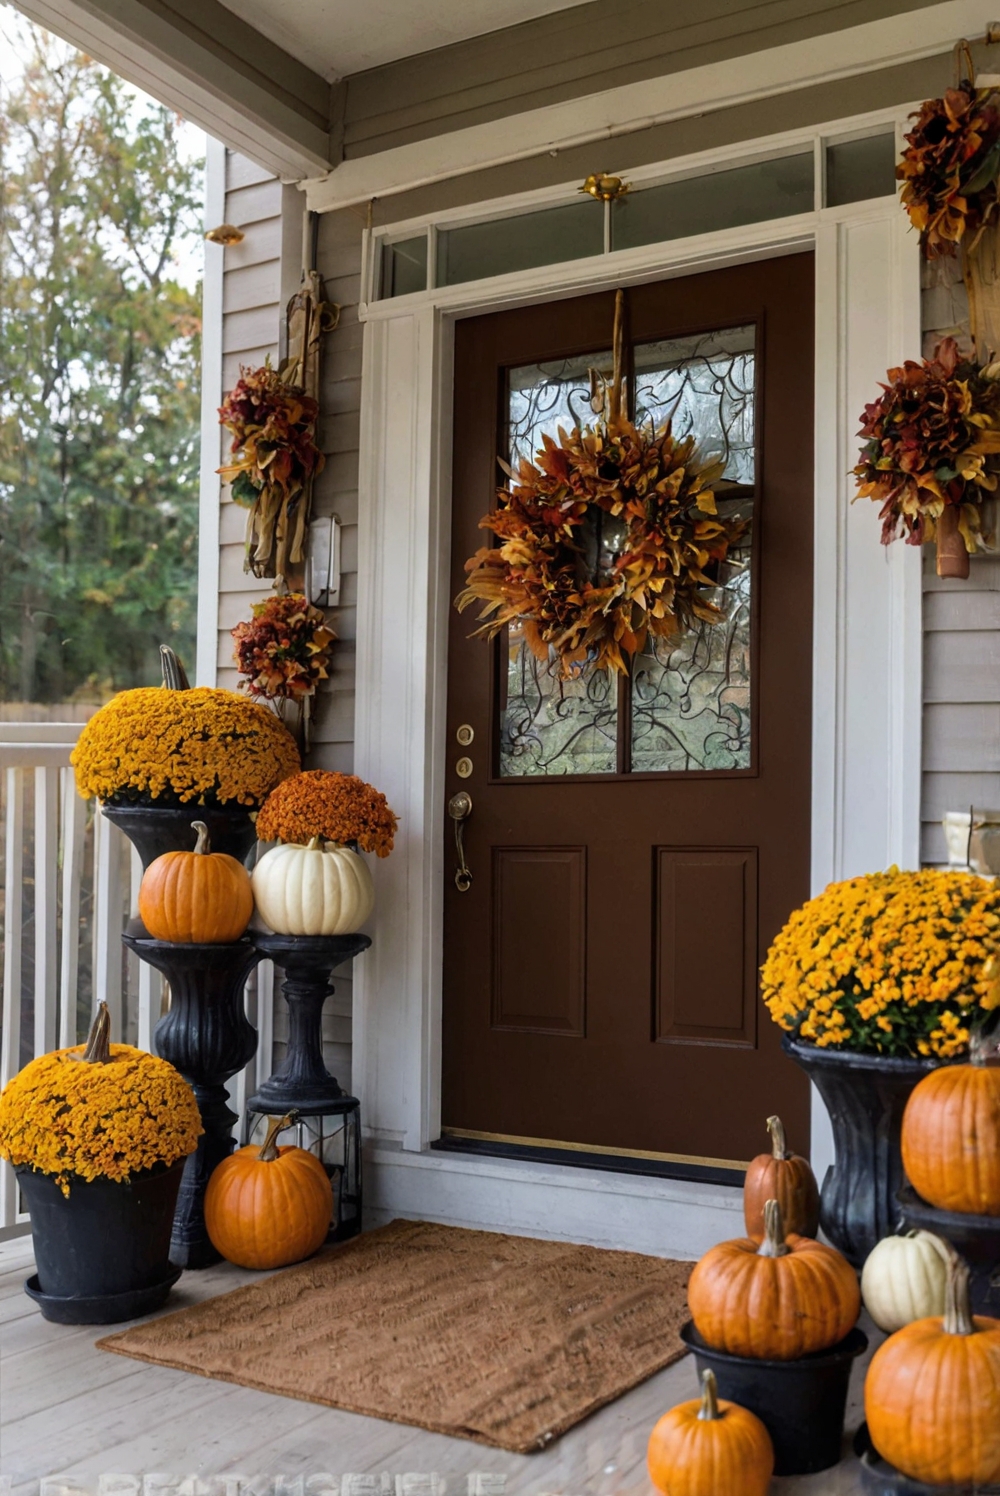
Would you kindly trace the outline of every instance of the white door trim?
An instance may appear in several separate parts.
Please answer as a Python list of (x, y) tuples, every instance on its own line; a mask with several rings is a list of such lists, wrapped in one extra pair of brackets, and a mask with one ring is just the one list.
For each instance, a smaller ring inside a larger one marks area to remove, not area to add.
[[(380, 1178), (379, 1209), (393, 1209), (391, 1149), (424, 1156), (429, 1214), (454, 1170), (425, 1152), (440, 1123), (442, 908), (446, 686), (449, 589), (451, 370), (454, 322), (458, 316), (637, 281), (667, 277), (815, 247), (817, 257), (813, 749), (813, 885), (890, 864), (917, 865), (919, 837), (920, 699), (920, 552), (898, 545), (884, 553), (870, 504), (850, 505), (857, 415), (889, 365), (919, 353), (918, 245), (897, 205), (889, 199), (543, 269), (427, 295), (416, 304), (381, 303), (365, 327), (361, 438), (356, 771), (382, 788), (401, 818), (396, 851), (375, 868), (377, 897), (373, 947), (355, 966), (354, 1077)], [(493, 1195), (478, 1186), (480, 1222), (527, 1230), (533, 1214), (525, 1204), (520, 1227), (501, 1208), (502, 1184)], [(831, 1157), (821, 1113), (815, 1117), (813, 1160), (821, 1169)], [(579, 1169), (580, 1188), (606, 1189), (608, 1176)], [(409, 1209), (410, 1184), (400, 1183), (399, 1210)]]

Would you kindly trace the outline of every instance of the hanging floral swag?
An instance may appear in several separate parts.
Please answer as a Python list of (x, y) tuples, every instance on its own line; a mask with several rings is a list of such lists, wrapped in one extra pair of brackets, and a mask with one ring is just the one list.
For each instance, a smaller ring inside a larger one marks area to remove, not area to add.
[(325, 614), (300, 593), (290, 593), (283, 596), (272, 596), (252, 606), (252, 619), (239, 622), (231, 631), (234, 642), (234, 658), (242, 678), (238, 685), (254, 699), (268, 701), (278, 715), (283, 715), (283, 706), (286, 701), (298, 708), (295, 724), (303, 751), (308, 749), (310, 724), (316, 692), (320, 682), (328, 677), (331, 645), (338, 637), (326, 624)]
[[(554, 651), (565, 679), (589, 665), (625, 674), (628, 658), (643, 650), (649, 637), (670, 637), (699, 620), (712, 624), (724, 616), (707, 595), (718, 583), (713, 573), (748, 528), (748, 520), (719, 516), (712, 487), (721, 477), (725, 461), (700, 457), (694, 436), (676, 439), (668, 422), (657, 430), (639, 428), (620, 413), (621, 379), (617, 371), (609, 391), (607, 416), (589, 427), (558, 431), (558, 442), (546, 434), (533, 462), (523, 458), (516, 472), (501, 461), (511, 486), (498, 489), (499, 507), (479, 522), (500, 540), (499, 546), (481, 548), (466, 563), (467, 585), (455, 602), (459, 610), (481, 602), (479, 637), (494, 638), (507, 624), (520, 623), (528, 646), (542, 662)], [(602, 532), (618, 543), (609, 566), (598, 567)], [(615, 344), (620, 353), (621, 299), (616, 312)]]
[(993, 87), (979, 89), (968, 79), (938, 98), (926, 101), (911, 117), (916, 122), (906, 137), (907, 145), (895, 173), (903, 184), (901, 196), (913, 226), (920, 232), (925, 256), (929, 259), (954, 255), (959, 244), (970, 236), (973, 240), (997, 217), (1000, 170), (1000, 96)]
[(859, 434), (866, 439), (855, 472), (859, 494), (881, 504), (882, 542), (888, 545), (902, 529), (909, 544), (918, 545), (937, 538), (941, 545), (940, 530), (957, 529), (966, 553), (973, 553), (982, 542), (981, 504), (997, 488), (998, 479), (992, 459), (1000, 450), (1000, 362), (981, 370), (972, 361), (963, 361), (953, 338), (946, 338), (938, 345), (933, 358), (890, 369), (880, 397), (865, 407)]
[(257, 369), (242, 367), (240, 379), (219, 410), (220, 423), (232, 433), (232, 460), (217, 470), (230, 485), (233, 499), (248, 509), (245, 569), (258, 577), (284, 577), (290, 565), (303, 563), (311, 483), (325, 463), (314, 438), (319, 406), (300, 386), (287, 382), (285, 366), (277, 370), (268, 363)]

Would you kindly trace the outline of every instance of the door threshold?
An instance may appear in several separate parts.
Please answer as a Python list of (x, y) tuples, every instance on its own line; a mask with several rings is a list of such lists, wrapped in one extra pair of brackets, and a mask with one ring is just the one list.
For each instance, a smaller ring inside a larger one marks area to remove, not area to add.
[(633, 1152), (619, 1152), (608, 1149), (591, 1150), (581, 1145), (519, 1139), (487, 1134), (474, 1134), (457, 1130), (442, 1130), (440, 1138), (429, 1145), (436, 1151), (576, 1167), (615, 1173), (679, 1180), (743, 1188), (746, 1165), (726, 1160), (697, 1160), (667, 1155)]

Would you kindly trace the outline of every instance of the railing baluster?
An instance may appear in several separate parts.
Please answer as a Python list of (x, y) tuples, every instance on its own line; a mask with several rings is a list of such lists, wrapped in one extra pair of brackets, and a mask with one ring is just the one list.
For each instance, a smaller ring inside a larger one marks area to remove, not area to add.
[(78, 1042), (77, 1019), (81, 892), (87, 809), (86, 803), (77, 795), (73, 769), (65, 767), (60, 770), (62, 811), (62, 882), (59, 1041), (61, 1047), (73, 1046)]
[[(150, 1051), (152, 1047), (152, 1035), (159, 1018), (164, 984), (162, 974), (144, 961), (138, 961), (138, 993), (137, 1044), (140, 1049)], [(138, 916), (138, 897), (142, 876), (142, 863), (138, 853), (133, 845), (130, 858), (131, 888), (131, 916)]]
[(104, 816), (98, 807), (96, 811), (94, 865), (94, 940), (93, 979), (94, 1011), (101, 998), (106, 1001), (110, 1011), (112, 1040), (120, 1043), (122, 1034), (122, 899), (119, 832)]
[(264, 960), (256, 967), (258, 1049), (255, 1057), (256, 1073), (254, 1088), (258, 1088), (271, 1075), (273, 1063), (274, 964), (269, 960)]
[[(3, 1028), (0, 1046), (0, 1087), (4, 1086), (20, 1069), (23, 890), (24, 806), (24, 770), (14, 767), (6, 770), (5, 861), (5, 914)], [(17, 1186), (13, 1168), (3, 1161), (0, 1165), (0, 1228), (12, 1227), (17, 1222)]]
[(55, 1047), (57, 1034), (58, 884), (58, 812), (59, 768), (39, 765), (34, 772), (34, 914), (35, 938), (34, 1025), (34, 1055), (42, 1055)]

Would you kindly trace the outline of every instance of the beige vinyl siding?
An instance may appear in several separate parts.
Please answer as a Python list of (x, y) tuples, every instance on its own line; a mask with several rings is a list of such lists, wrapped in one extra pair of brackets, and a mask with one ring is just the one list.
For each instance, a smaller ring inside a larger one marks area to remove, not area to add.
[[(1000, 555), (972, 556), (968, 581), (937, 578), (933, 547), (926, 547), (923, 560), (923, 723), (921, 857), (927, 865), (948, 862), (941, 822), (946, 811), (966, 811), (970, 808), (1000, 810)], [(957, 261), (942, 260), (925, 265), (922, 313), (925, 357), (930, 355), (941, 336), (954, 335), (962, 348), (969, 348), (968, 305)], [(984, 529), (1000, 529), (1000, 505), (988, 504)]]

